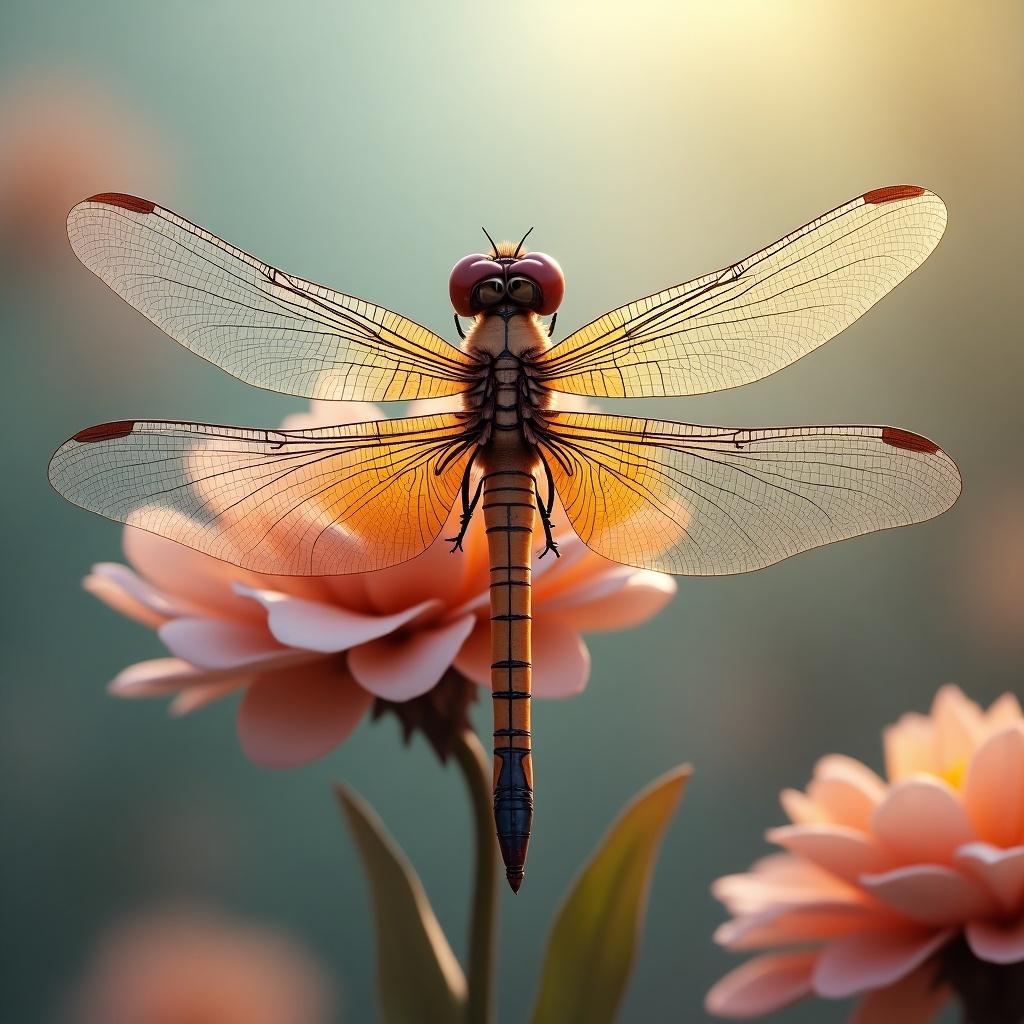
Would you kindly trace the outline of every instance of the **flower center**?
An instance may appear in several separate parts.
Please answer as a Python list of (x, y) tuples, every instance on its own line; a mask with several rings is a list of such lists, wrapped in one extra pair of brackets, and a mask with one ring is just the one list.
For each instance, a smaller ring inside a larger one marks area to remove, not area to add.
[(946, 767), (938, 775), (956, 789), (962, 789), (965, 779), (967, 771), (967, 763), (966, 759), (961, 759)]

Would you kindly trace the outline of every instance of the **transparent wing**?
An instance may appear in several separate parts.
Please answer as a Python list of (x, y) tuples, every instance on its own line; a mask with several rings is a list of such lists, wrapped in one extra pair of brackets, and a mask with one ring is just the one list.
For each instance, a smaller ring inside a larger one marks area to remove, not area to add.
[(475, 440), (454, 413), (295, 431), (252, 429), (179, 422), (121, 421), (88, 428), (63, 444), (51, 459), (48, 476), (55, 489), (71, 502), (108, 518), (153, 532), (233, 564), (264, 573), (286, 575), (331, 575), (375, 570), (414, 557), (437, 537), (454, 503)]
[(946, 222), (946, 209), (937, 195), (915, 186), (894, 186), (871, 191), (824, 215), (764, 249), (728, 268), (632, 302), (608, 313), (574, 333), (536, 359), (536, 374), (549, 388), (574, 394), (612, 397), (654, 397), (694, 395), (731, 388), (763, 378), (802, 357), (845, 329), (922, 263), (938, 243)]
[(282, 272), (152, 202), (115, 193), (97, 195), (73, 208), (68, 219), (68, 235), (78, 259), (117, 293), (180, 344), (246, 382), (262, 388), (308, 398), (379, 401), (450, 396), (468, 389), (476, 364), (469, 357), (427, 329), (384, 308)]
[(960, 494), (960, 477), (955, 463), (928, 439), (898, 428), (874, 426), (818, 426), (753, 429), (712, 427), (608, 415), (560, 412), (549, 415), (539, 443), (570, 522), (587, 545), (608, 558), (636, 566), (689, 575), (719, 575), (755, 570), (814, 547), (878, 530), (925, 521), (947, 510)]

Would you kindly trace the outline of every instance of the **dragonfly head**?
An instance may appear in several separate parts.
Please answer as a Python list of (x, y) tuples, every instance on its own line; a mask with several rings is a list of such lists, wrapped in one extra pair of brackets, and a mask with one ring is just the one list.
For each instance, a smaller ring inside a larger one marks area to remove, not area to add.
[(517, 245), (509, 242), (493, 243), (490, 254), (470, 254), (459, 261), (452, 270), (449, 280), (450, 298), (457, 314), (463, 316), (487, 315), (500, 309), (551, 315), (558, 309), (564, 294), (564, 276), (557, 262), (552, 257), (540, 252), (521, 252), (526, 236)]

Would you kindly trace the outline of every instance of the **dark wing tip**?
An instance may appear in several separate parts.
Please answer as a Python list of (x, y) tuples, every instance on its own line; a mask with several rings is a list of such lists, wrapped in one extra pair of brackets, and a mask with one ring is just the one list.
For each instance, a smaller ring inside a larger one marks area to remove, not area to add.
[(123, 421), (114, 421), (85, 428), (74, 435), (71, 440), (80, 443), (92, 443), (113, 440), (127, 436), (133, 432), (135, 421), (121, 420)]
[(925, 193), (925, 189), (919, 186), (911, 185), (897, 185), (875, 189), (863, 195), (864, 202), (870, 204), (880, 204), (917, 197)]
[(881, 439), (884, 443), (896, 448), (928, 454), (934, 454), (940, 451), (939, 446), (927, 438), (907, 430), (891, 427), (883, 427)]
[(155, 202), (126, 194), (110, 192), (97, 194), (88, 198), (85, 202), (100, 203), (125, 209), (134, 212), (146, 214), (152, 213), (156, 206)]

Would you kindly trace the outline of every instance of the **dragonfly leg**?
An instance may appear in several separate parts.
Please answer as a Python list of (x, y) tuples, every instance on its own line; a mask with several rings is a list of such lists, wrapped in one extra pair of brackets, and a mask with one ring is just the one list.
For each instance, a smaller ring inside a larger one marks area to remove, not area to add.
[(462, 509), (460, 519), (460, 528), (457, 536), (446, 538), (446, 541), (452, 543), (451, 554), (463, 550), (462, 544), (482, 492), (483, 478), (479, 481), (472, 497), (470, 497), (470, 485), (472, 466), (481, 448), (477, 447), (467, 464), (463, 475), (461, 491), (462, 499)]
[(547, 486), (547, 498), (546, 502), (541, 499), (539, 485), (534, 477), (535, 493), (537, 508), (545, 534), (545, 546), (539, 556), (541, 559), (549, 551), (553, 552), (556, 558), (560, 557), (557, 544), (553, 535), (553, 526), (551, 518), (555, 493), (553, 478), (549, 465), (541, 453), (540, 460), (544, 467)]

